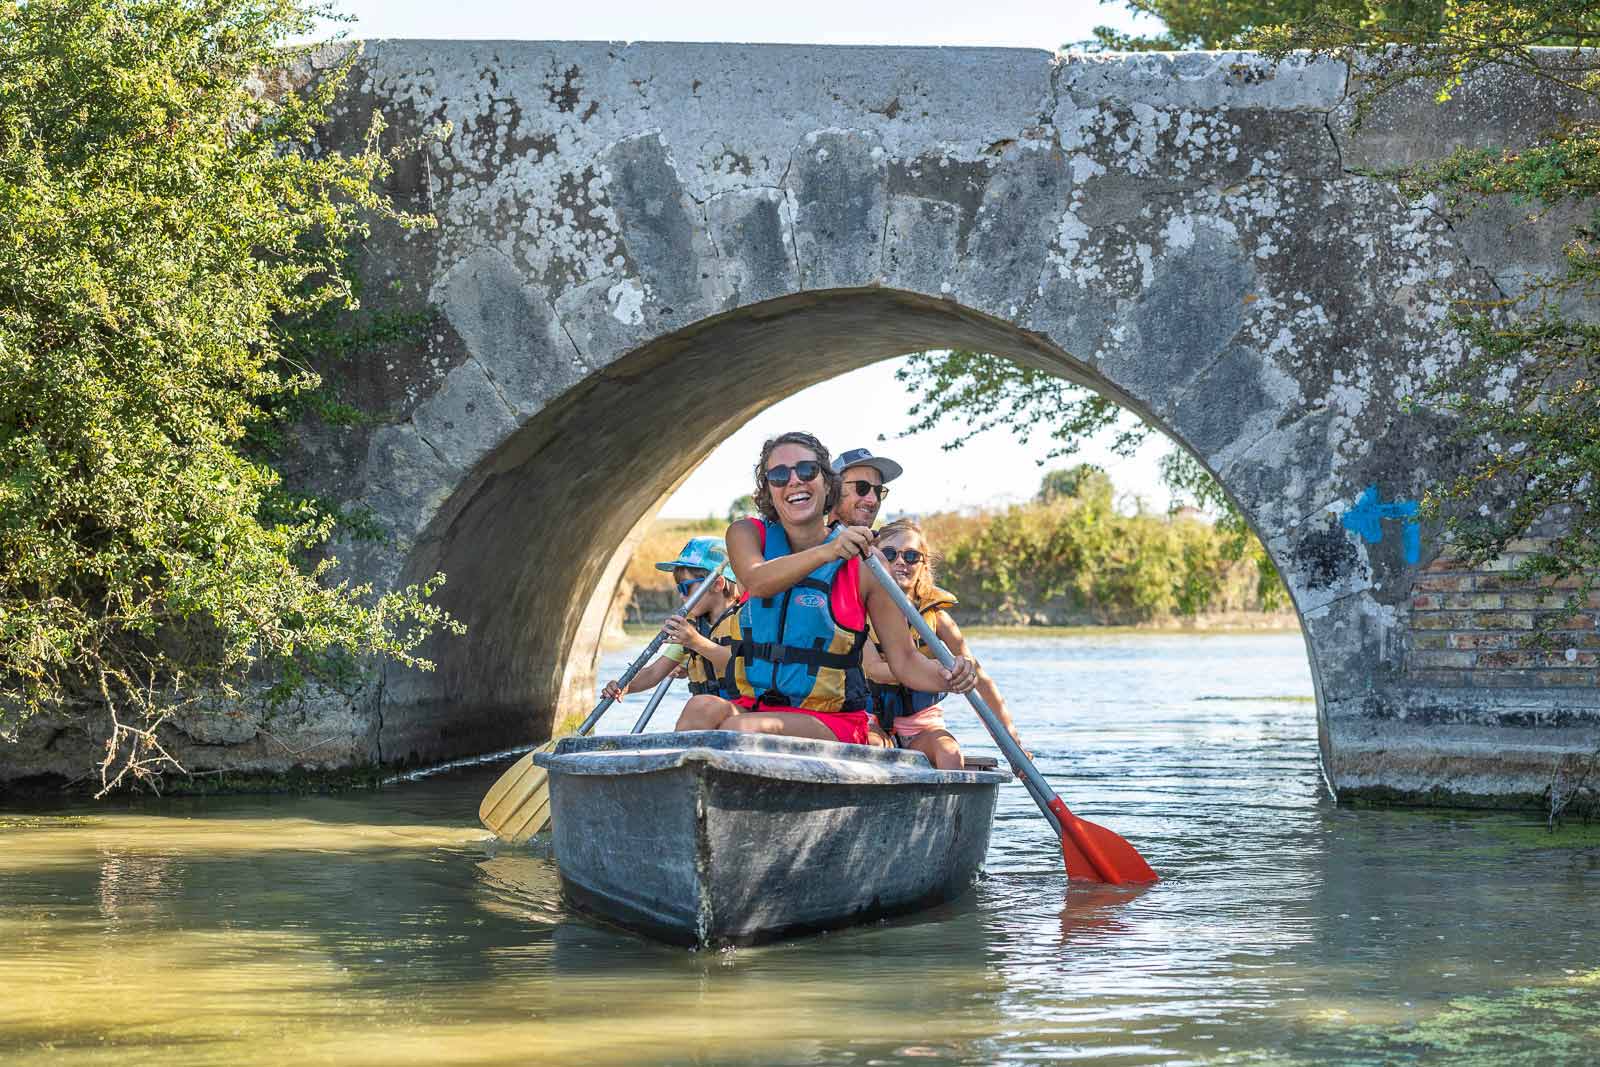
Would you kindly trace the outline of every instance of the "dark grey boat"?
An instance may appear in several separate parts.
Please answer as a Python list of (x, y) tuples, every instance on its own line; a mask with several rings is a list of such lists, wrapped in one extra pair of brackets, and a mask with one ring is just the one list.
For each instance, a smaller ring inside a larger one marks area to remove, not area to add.
[(999, 785), (1012, 777), (1005, 771), (936, 771), (917, 753), (776, 736), (705, 731), (699, 732), (566, 738), (536, 761), (550, 774), (554, 850), (565, 895), (579, 908), (666, 941), (692, 945), (746, 944), (856, 923), (937, 904), (960, 895), (971, 886), (987, 851)]

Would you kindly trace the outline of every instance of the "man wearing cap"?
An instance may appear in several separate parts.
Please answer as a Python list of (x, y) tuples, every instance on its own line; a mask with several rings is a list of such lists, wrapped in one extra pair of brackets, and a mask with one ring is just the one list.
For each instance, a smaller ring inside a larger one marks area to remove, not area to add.
[[(871, 527), (876, 519), (883, 499), (889, 491), (884, 484), (903, 473), (901, 466), (890, 459), (875, 456), (866, 448), (856, 448), (844, 452), (833, 461), (832, 468), (842, 479), (841, 493), (832, 515), (833, 520), (848, 526)], [(870, 707), (871, 694), (866, 677), (860, 669), (846, 672), (846, 695)], [(894, 747), (894, 741), (872, 719), (868, 727), (868, 743), (880, 747)]]
[[(605, 697), (618, 701), (625, 693), (652, 689), (680, 665), (689, 678), (689, 692), (722, 695), (719, 680), (730, 658), (731, 618), (739, 607), (738, 588), (731, 575), (719, 575), (688, 617), (674, 616), (668, 618), (662, 628), (671, 644), (664, 649), (661, 656), (638, 672), (625, 690), (613, 679), (601, 690)], [(690, 539), (675, 559), (654, 564), (658, 570), (671, 571), (680, 596), (686, 601), (703, 580), (728, 560), (723, 538), (704, 536)]]
[(844, 452), (833, 461), (832, 468), (841, 477), (842, 489), (832, 516), (834, 520), (847, 526), (864, 526), (870, 528), (876, 520), (883, 498), (889, 493), (885, 485), (903, 473), (901, 466), (890, 459), (875, 456), (866, 448), (856, 448)]

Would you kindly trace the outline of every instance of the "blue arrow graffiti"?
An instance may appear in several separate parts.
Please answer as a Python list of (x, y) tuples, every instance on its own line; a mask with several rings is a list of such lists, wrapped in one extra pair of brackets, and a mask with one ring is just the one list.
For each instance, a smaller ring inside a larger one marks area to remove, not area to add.
[(1374, 483), (1364, 491), (1353, 507), (1342, 515), (1341, 523), (1347, 529), (1357, 534), (1370, 545), (1380, 543), (1382, 538), (1381, 521), (1385, 519), (1404, 519), (1403, 538), (1404, 559), (1408, 565), (1416, 565), (1420, 559), (1420, 526), (1415, 517), (1419, 508), (1418, 501), (1404, 500), (1380, 503), (1378, 487)]

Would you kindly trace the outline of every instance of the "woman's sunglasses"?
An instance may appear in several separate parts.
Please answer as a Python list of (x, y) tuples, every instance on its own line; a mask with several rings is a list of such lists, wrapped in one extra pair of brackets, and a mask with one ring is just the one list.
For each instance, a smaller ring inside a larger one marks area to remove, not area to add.
[(843, 484), (853, 489), (855, 495), (863, 497), (874, 494), (880, 502), (887, 494), (889, 490), (885, 486), (872, 483), (865, 480), (852, 480)]
[(792, 465), (781, 464), (765, 470), (765, 479), (768, 484), (779, 488), (788, 485), (793, 475), (803, 482), (813, 481), (821, 472), (821, 464), (814, 460), (804, 460)]
[(882, 548), (881, 551), (886, 560), (892, 563), (901, 558), (909, 566), (915, 566), (924, 559), (925, 553), (914, 549), (899, 550), (893, 547)]

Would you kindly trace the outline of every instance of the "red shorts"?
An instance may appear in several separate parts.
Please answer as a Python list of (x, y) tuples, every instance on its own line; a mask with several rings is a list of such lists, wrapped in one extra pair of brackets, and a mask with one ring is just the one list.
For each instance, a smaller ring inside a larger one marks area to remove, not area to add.
[[(763, 705), (759, 711), (806, 715), (818, 720), (841, 742), (849, 744), (866, 744), (868, 736), (868, 716), (865, 711), (845, 712), (823, 712), (800, 708), (768, 705)], [(754, 710), (757, 698), (742, 696), (731, 701), (743, 711)]]

